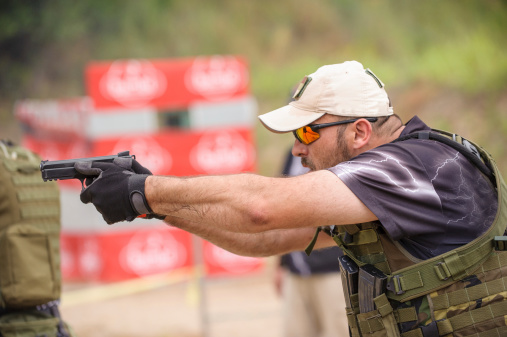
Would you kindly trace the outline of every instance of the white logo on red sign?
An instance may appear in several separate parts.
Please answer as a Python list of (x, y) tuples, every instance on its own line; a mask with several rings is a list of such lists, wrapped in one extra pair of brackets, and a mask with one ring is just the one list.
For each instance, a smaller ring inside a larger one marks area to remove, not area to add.
[(170, 170), (173, 162), (171, 154), (166, 149), (161, 146), (155, 138), (148, 136), (141, 136), (133, 138), (123, 138), (118, 141), (112, 152), (116, 154), (122, 151), (129, 150), (131, 155), (135, 155), (140, 164), (150, 170), (154, 174), (164, 174)]
[(186, 86), (189, 91), (200, 95), (210, 100), (223, 100), (232, 96), (237, 92), (245, 88), (249, 80), (248, 69), (234, 57), (215, 56), (210, 58), (197, 58), (191, 67), (187, 72), (185, 76), (185, 82)]
[(188, 254), (184, 245), (176, 240), (173, 235), (166, 231), (144, 231), (142, 232), (137, 232), (130, 240), (128, 244), (124, 247), (120, 253), (120, 264), (125, 271), (134, 273), (139, 276), (169, 271), (179, 267), (184, 266), (187, 259)]
[(237, 274), (249, 272), (255, 269), (261, 264), (262, 260), (259, 258), (240, 256), (229, 252), (215, 245), (210, 244), (205, 246), (205, 257), (208, 262), (214, 265), (222, 268), (226, 271), (232, 273), (237, 273)]
[(98, 242), (93, 238), (89, 238), (82, 241), (82, 246), (79, 253), (79, 265), (81, 274), (84, 278), (91, 279), (98, 279), (102, 270), (102, 262), (100, 254), (100, 248)]
[(75, 258), (75, 251), (73, 250), (72, 243), (67, 236), (62, 235), (60, 242), (60, 257), (61, 263), (60, 261), (62, 277), (66, 278), (72, 275), (76, 268)]
[(253, 145), (245, 140), (239, 133), (231, 130), (222, 130), (219, 132), (210, 132), (204, 133), (195, 147), (191, 150), (190, 157), (191, 166), (196, 170), (210, 174), (216, 174), (235, 173), (240, 172), (250, 167), (255, 159), (255, 153)]
[(101, 78), (99, 86), (101, 94), (107, 98), (118, 102), (126, 107), (133, 108), (137, 108), (145, 106), (152, 100), (160, 96), (165, 92), (167, 85), (167, 81), (163, 73), (154, 67), (150, 62), (143, 60), (131, 60), (127, 61), (116, 61), (112, 63), (107, 73)]

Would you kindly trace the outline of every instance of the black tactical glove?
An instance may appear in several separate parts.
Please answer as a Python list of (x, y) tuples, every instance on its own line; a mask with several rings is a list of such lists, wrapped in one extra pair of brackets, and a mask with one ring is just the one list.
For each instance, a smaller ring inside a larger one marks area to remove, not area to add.
[(146, 218), (153, 218), (164, 219), (164, 217), (153, 213), (146, 200), (144, 192), (144, 186), (146, 178), (152, 174), (149, 170), (145, 168), (132, 158), (115, 158), (113, 163), (95, 162), (76, 162), (75, 169), (82, 174), (88, 176), (86, 180), (86, 188), (80, 193), (80, 198), (83, 203), (93, 203), (96, 208), (102, 215), (105, 221), (110, 224), (125, 220), (132, 221), (139, 215), (146, 214)]

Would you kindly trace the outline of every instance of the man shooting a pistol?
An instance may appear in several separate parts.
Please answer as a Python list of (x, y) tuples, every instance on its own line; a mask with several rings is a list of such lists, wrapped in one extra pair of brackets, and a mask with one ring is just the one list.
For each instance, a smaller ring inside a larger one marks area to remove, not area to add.
[(251, 174), (183, 178), (153, 175), (133, 159), (116, 159), (111, 163), (76, 163), (75, 170), (94, 179), (80, 195), (84, 203), (92, 202), (109, 224), (132, 219), (141, 214), (162, 218), (169, 224), (198, 235), (236, 254), (255, 256), (266, 256), (311, 248), (323, 248), (338, 244), (357, 267), (383, 279), (383, 287), (368, 295), (371, 306), (358, 306), (359, 299), (366, 294), (348, 294), (347, 311), (351, 336), (440, 336), (452, 334), (466, 336), (488, 331), (488, 337), (507, 334), (504, 317), (507, 313), (506, 282), (499, 282), (507, 273), (507, 256), (501, 251), (506, 222), (505, 186), (494, 163), (480, 147), (458, 136), (451, 136), (432, 130), (415, 116), (405, 126), (393, 110), (383, 84), (374, 73), (357, 62), (350, 62), (324, 66), (304, 78), (291, 104), (259, 117), (264, 126), (276, 133), (294, 132), (295, 139), (292, 151), (312, 173), (289, 178), (272, 178)]

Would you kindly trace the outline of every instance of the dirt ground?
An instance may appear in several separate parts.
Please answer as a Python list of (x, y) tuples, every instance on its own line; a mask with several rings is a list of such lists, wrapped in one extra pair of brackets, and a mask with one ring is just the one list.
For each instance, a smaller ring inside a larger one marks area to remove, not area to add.
[[(282, 337), (282, 303), (274, 287), (274, 272), (275, 258), (266, 260), (265, 268), (261, 271), (247, 276), (210, 278), (203, 281), (191, 270), (116, 283), (112, 284), (88, 284), (64, 283), (62, 298), (61, 312), (64, 319), (71, 326), (78, 337), (257, 337)], [(337, 318), (346, 326), (346, 316)]]
[[(147, 281), (137, 280), (120, 284), (64, 284), (61, 310), (63, 318), (68, 322), (79, 337), (131, 337), (135, 336), (152, 337), (221, 337), (228, 336), (251, 337), (281, 337), (281, 302), (274, 289), (272, 268), (268, 267), (254, 275), (238, 277), (216, 278), (201, 282), (190, 274), (180, 276), (156, 277)], [(199, 293), (205, 294), (200, 298)]]

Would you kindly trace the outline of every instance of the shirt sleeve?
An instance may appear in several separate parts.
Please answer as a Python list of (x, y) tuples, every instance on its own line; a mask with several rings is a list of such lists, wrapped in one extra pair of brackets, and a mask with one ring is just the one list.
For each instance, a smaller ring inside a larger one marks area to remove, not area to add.
[(364, 153), (346, 162), (341, 163), (329, 170), (338, 176), (361, 201), (375, 214), (390, 237), (395, 240), (431, 233), (444, 233), (445, 229), (434, 224), (443, 224), (442, 213), (442, 206), (438, 195), (419, 158), (413, 155), (410, 149), (392, 144), (387, 144)]

